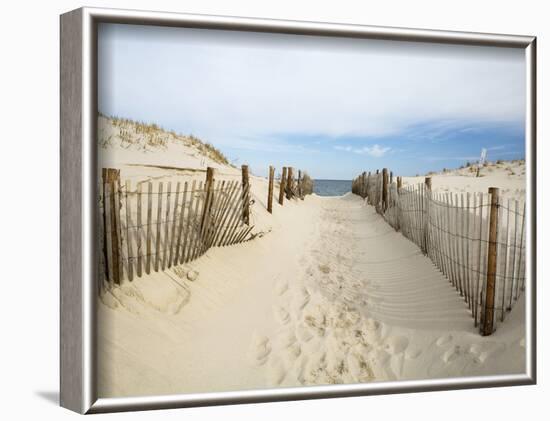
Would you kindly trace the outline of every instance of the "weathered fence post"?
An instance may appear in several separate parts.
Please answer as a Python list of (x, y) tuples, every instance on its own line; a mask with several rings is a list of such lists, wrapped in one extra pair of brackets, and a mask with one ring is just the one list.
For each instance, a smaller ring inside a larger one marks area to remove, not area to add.
[(362, 173), (361, 186), (361, 192), (360, 194), (363, 199), (366, 197), (366, 172), (364, 172)]
[(243, 222), (247, 225), (249, 225), (249, 202), (247, 193), (249, 186), (249, 176), (248, 165), (242, 165), (242, 186), (243, 208)]
[[(172, 224), (171, 239), (169, 247), (169, 251), (168, 268), (172, 267), (174, 260), (174, 245), (176, 244), (175, 240), (176, 236), (176, 232), (178, 217), (178, 210), (180, 190), (180, 183), (178, 180), (177, 184), (173, 211)], [(184, 204), (182, 204), (182, 213), (183, 209)]]
[(141, 211), (142, 205), (142, 185), (140, 182), (137, 187), (137, 201), (136, 205), (137, 221), (136, 245), (137, 249), (137, 276), (140, 277), (142, 276), (142, 233), (143, 229), (142, 222), (142, 215)]
[(425, 182), (426, 188), (430, 191), (431, 191), (432, 185), (432, 181), (431, 177), (425, 177)]
[(393, 182), (393, 173), (394, 172), (390, 171), (390, 175), (389, 180), (390, 186)]
[(489, 236), (487, 262), (487, 270), (485, 302), (483, 317), (483, 322), (481, 326), (483, 336), (491, 335), (493, 331), (495, 294), (497, 263), (497, 243), (498, 225), (499, 189), (494, 187), (489, 188), (490, 202), (489, 231)]
[(387, 168), (383, 168), (382, 173), (382, 211), (385, 212), (388, 206), (388, 173)]
[(154, 267), (154, 271), (157, 272), (159, 271), (159, 265), (161, 238), (162, 211), (163, 193), (163, 182), (159, 182), (158, 188), (157, 203), (157, 209), (156, 230), (155, 253)]
[(287, 179), (286, 186), (286, 195), (288, 200), (292, 199), (293, 195), (293, 169), (292, 167), (288, 167)]
[(133, 282), (133, 261), (134, 259), (133, 254), (133, 250), (130, 231), (131, 221), (131, 208), (130, 203), (129, 196), (131, 189), (131, 182), (128, 180), (126, 180), (125, 187), (126, 193), (125, 197), (126, 211), (126, 232), (127, 254), (127, 266), (128, 280)]
[(279, 200), (279, 204), (282, 206), (284, 202), (284, 196), (286, 185), (285, 187), (287, 175), (287, 167), (283, 167), (280, 181)]
[(107, 212), (108, 206), (107, 202), (108, 198), (109, 182), (109, 177), (108, 173), (109, 169), (103, 167), (102, 172), (102, 186), (103, 208), (103, 251), (104, 265), (105, 275), (106, 279), (110, 281), (112, 279), (112, 275), (110, 272), (108, 263), (110, 259), (109, 255), (108, 244), (108, 234), (110, 237), (110, 229), (108, 229), (108, 225), (110, 221), (110, 219), (108, 223), (108, 219), (110, 216)]
[(369, 171), (367, 176), (366, 185), (366, 193), (367, 203), (371, 204), (370, 203), (369, 189), (370, 185), (371, 172)]
[(269, 179), (268, 192), (268, 196), (267, 209), (269, 213), (272, 213), (273, 194), (274, 176), (275, 168), (271, 165), (269, 168)]
[(167, 252), (168, 242), (170, 231), (170, 225), (169, 218), (170, 220), (171, 198), (171, 188), (172, 184), (170, 180), (167, 185), (166, 208), (165, 218), (164, 235), (164, 243), (163, 247), (161, 267), (162, 271), (164, 271), (166, 267), (167, 257)]
[[(120, 179), (120, 169), (104, 168), (102, 173), (104, 189), (103, 193), (104, 205), (104, 227), (108, 226), (105, 219), (109, 218), (110, 228), (110, 232), (105, 232), (104, 242), (105, 246), (105, 255), (107, 255), (107, 236), (111, 237), (111, 257), (112, 259), (110, 268), (112, 273), (107, 273), (108, 279), (112, 280), (114, 283), (119, 284), (122, 276), (121, 270), (120, 249), (121, 231), (120, 220), (116, 216), (121, 206), (118, 195)], [(107, 192), (109, 196), (109, 205), (110, 215), (106, 215), (106, 206)], [(105, 264), (108, 268), (107, 260)], [(107, 190), (104, 186), (108, 186)]]
[[(202, 230), (205, 223), (207, 223), (207, 216), (210, 211), (213, 185), (214, 183), (214, 168), (210, 167), (207, 167), (205, 187), (206, 196), (204, 204), (203, 212), (201, 220), (201, 224), (200, 226)], [(243, 173), (243, 184), (244, 182), (244, 171)]]
[(215, 180), (214, 179), (214, 168), (210, 167), (207, 167), (206, 178), (204, 185), (204, 201), (202, 204), (202, 214), (200, 218), (200, 223), (198, 231), (198, 237), (194, 245), (195, 249), (194, 252), (196, 257), (200, 256), (204, 252), (206, 251), (207, 243), (207, 239), (210, 227), (212, 223), (212, 209), (214, 205), (215, 194), (214, 187)]
[(424, 250), (423, 250), (426, 255), (428, 254), (429, 242), (429, 209), (431, 198), (432, 181), (431, 177), (425, 177), (425, 197), (423, 197), (424, 203), (425, 214), (423, 230), (424, 240)]
[(396, 210), (395, 209), (396, 215), (396, 222), (395, 227), (396, 231), (401, 230), (402, 230), (402, 217), (403, 219), (402, 210), (402, 205), (400, 195), (400, 190), (402, 187), (402, 177), (397, 175), (396, 180), (396, 191), (395, 200), (396, 200), (395, 204)]
[(147, 200), (147, 214), (146, 237), (146, 263), (145, 268), (146, 274), (150, 274), (151, 267), (152, 245), (152, 237), (151, 233), (152, 225), (152, 182), (148, 181)]
[(297, 189), (298, 193), (298, 196), (301, 200), (302, 198), (302, 170), (298, 170), (298, 185), (296, 189)]

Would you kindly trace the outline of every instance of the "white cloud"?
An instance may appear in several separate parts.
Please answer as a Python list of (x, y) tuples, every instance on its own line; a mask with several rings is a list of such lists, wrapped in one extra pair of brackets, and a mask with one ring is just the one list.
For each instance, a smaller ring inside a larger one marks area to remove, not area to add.
[[(332, 137), (351, 136), (362, 138), (400, 133), (412, 125), (424, 121), (468, 121), (485, 122), (522, 121), (525, 111), (525, 77), (524, 54), (519, 50), (501, 48), (407, 43), (368, 40), (246, 33), (122, 25), (115, 25), (108, 30), (100, 29), (99, 55), (100, 111), (159, 123), (166, 127), (208, 138), (218, 145), (231, 144), (232, 139), (245, 137), (260, 142), (275, 134), (313, 134)], [(388, 150), (373, 147), (363, 153), (382, 157)]]
[(334, 149), (342, 151), (351, 152), (353, 152), (353, 148), (350, 146), (342, 146), (338, 145), (334, 147)]
[(338, 145), (334, 147), (337, 150), (359, 154), (369, 155), (373, 157), (378, 158), (383, 156), (392, 149), (389, 147), (384, 147), (377, 144), (372, 145), (374, 146), (367, 146), (360, 148), (354, 148), (350, 146), (342, 146)]
[(364, 153), (377, 158), (384, 156), (391, 148), (389, 147), (381, 147), (380, 145), (376, 144), (371, 147), (364, 147), (361, 149)]

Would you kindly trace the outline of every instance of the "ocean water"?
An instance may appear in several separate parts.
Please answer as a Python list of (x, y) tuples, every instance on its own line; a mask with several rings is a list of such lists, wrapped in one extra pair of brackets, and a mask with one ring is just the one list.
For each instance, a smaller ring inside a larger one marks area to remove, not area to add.
[(330, 180), (314, 179), (314, 193), (320, 196), (340, 196), (346, 193), (351, 191), (351, 180)]

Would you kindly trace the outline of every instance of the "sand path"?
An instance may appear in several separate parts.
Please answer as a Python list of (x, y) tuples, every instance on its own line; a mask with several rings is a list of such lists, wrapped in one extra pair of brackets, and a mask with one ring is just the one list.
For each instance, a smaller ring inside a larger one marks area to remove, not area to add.
[[(100, 333), (100, 390), (102, 396), (117, 396), (252, 389), (269, 387), (362, 382), (401, 379), (518, 372), (524, 368), (522, 324), (510, 318), (508, 327), (487, 339), (477, 334), (466, 305), (444, 277), (416, 246), (394, 230), (357, 196), (347, 195), (336, 198), (309, 197), (303, 202), (285, 204), (285, 208), (276, 208), (277, 216), (271, 232), (249, 243), (212, 250), (188, 267), (157, 274), (148, 279), (139, 279), (103, 299), (99, 310)], [(191, 283), (185, 276), (187, 270), (198, 271), (199, 277)]]

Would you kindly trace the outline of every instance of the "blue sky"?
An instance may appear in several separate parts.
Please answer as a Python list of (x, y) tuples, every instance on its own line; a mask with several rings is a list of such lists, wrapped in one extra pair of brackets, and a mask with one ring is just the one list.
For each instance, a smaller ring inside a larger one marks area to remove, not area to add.
[(265, 175), (269, 165), (287, 165), (307, 170), (314, 178), (350, 179), (362, 171), (386, 167), (401, 175), (423, 174), (429, 171), (455, 167), (478, 158), (482, 148), (487, 148), (489, 160), (523, 158), (525, 154), (525, 67), (523, 51), (516, 49), (459, 46), (367, 40), (109, 24), (101, 24), (99, 31), (99, 110), (105, 114), (152, 122), (184, 134), (193, 134), (216, 145), (236, 164), (248, 163), (255, 174)]

